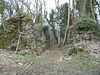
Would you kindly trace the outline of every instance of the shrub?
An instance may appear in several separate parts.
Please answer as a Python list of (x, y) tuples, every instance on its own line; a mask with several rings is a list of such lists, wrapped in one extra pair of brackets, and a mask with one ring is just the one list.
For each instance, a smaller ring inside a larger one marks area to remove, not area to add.
[(79, 20), (79, 22), (77, 22), (75, 26), (77, 27), (75, 28), (78, 34), (79, 33), (88, 33), (89, 32), (94, 33), (94, 31), (96, 35), (97, 30), (99, 32), (100, 31), (100, 27), (98, 23), (95, 21), (89, 18), (81, 18), (83, 19)]

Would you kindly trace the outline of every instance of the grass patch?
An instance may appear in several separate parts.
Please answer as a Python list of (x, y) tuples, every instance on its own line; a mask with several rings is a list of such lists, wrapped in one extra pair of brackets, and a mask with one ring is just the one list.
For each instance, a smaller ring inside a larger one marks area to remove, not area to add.
[(22, 58), (31, 60), (35, 60), (36, 58), (36, 56), (30, 55), (25, 55), (13, 54), (16, 56)]
[(80, 68), (92, 69), (96, 69), (96, 66), (92, 64), (94, 63), (92, 62), (100, 62), (100, 58), (90, 57), (92, 56), (86, 55), (84, 56), (78, 56), (76, 59), (76, 57), (69, 60), (67, 60), (61, 63), (58, 64), (61, 66), (71, 66), (75, 67)]
[(47, 72), (44, 74), (48, 75), (52, 75), (52, 72)]

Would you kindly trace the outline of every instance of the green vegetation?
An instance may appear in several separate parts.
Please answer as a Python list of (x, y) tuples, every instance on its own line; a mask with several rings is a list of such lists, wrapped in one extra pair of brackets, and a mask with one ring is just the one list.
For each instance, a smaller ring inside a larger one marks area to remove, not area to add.
[(80, 22), (77, 22), (76, 27), (77, 32), (80, 33), (84, 33), (82, 34), (90, 32), (91, 33), (98, 31), (100, 31), (99, 26), (98, 22), (97, 24), (96, 21), (88, 18), (83, 18), (78, 21)]
[[(67, 66), (68, 72), (71, 67), (71, 72), (74, 73), (79, 74), (83, 73), (82, 71), (79, 73), (80, 69), (84, 69), (82, 70), (87, 73), (83, 75), (92, 75), (94, 70), (97, 71), (98, 64), (100, 64), (100, 18), (99, 20), (100, 14), (100, 1), (98, 0), (69, 0), (68, 4), (66, 2), (62, 4), (61, 5), (60, 0), (54, 0), (55, 2), (55, 8), (50, 9), (50, 11), (48, 11), (48, 6), (45, 0), (33, 0), (35, 1), (29, 0), (0, 0), (0, 47), (0, 51), (2, 58), (0, 63), (1, 64), (4, 60), (9, 67), (8, 63), (9, 64), (12, 64), (10, 65), (17, 64), (13, 66), (15, 66), (23, 68), (26, 67), (24, 71), (31, 69), (36, 65), (37, 69), (39, 68), (40, 70), (36, 72), (37, 75), (56, 75), (51, 67), (52, 66), (53, 66), (55, 70), (59, 73), (60, 70), (57, 69), (61, 69), (61, 75), (62, 75), (62, 71), (66, 75), (67, 70), (66, 72), (65, 66), (66, 68)], [(17, 63), (17, 62), (14, 58), (14, 61), (10, 57), (11, 54), (14, 54), (15, 57), (19, 59), (20, 58), (24, 60), (21, 63)], [(43, 73), (45, 74), (38, 74), (43, 72), (41, 72), (40, 66), (44, 67), (43, 65), (48, 65), (46, 66), (45, 66), (47, 70), (46, 69)], [(33, 62), (29, 64), (24, 64), (24, 61), (26, 62), (30, 61)], [(47, 66), (51, 66), (49, 67), (49, 71)], [(8, 60), (6, 61), (5, 56)], [(0, 64), (1, 70), (1, 67), (4, 68)], [(12, 61), (10, 63), (9, 59), (10, 60)], [(93, 71), (91, 73), (90, 70), (91, 70)], [(3, 66), (7, 66), (5, 65), (3, 64)], [(71, 74), (69, 75), (73, 75), (75, 74)], [(27, 74), (28, 73), (24, 74), (27, 75)], [(31, 73), (34, 74), (36, 74), (35, 73)]]
[(31, 60), (35, 60), (36, 58), (36, 56), (30, 55), (24, 55), (14, 54), (15, 56), (26, 59)]

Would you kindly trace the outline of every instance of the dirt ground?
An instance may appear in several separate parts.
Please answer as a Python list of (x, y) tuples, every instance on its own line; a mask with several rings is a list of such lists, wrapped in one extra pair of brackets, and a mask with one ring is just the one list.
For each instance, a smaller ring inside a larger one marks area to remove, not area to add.
[(47, 50), (40, 56), (25, 55), (13, 54), (13, 52), (10, 52), (5, 50), (1, 50), (0, 53), (0, 75), (100, 75), (100, 54), (96, 53), (98, 52), (93, 52), (89, 54), (87, 54), (80, 56), (80, 55), (75, 57), (69, 56), (68, 58), (64, 58), (64, 56), (63, 56), (61, 51), (57, 48), (55, 47), (57, 46), (52, 46), (54, 47), (51, 47)]
[(47, 58), (41, 57), (25, 56), (23, 56), (15, 54), (10, 54), (6, 52), (2, 53), (0, 53), (0, 75), (100, 75), (100, 61), (99, 57), (98, 59), (89, 59), (85, 58), (83, 61), (81, 58), (73, 59), (72, 61), (72, 58), (68, 59), (67, 59), (64, 61), (56, 61), (58, 62), (52, 61), (56, 58), (49, 59), (47, 56)]

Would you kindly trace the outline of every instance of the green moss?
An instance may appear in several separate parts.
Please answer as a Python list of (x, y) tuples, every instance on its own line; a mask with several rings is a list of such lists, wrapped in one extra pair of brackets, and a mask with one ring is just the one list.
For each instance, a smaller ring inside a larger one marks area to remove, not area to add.
[(11, 46), (11, 50), (14, 51), (15, 51), (17, 46)]
[(75, 54), (77, 54), (77, 50), (75, 48), (70, 50), (69, 50), (68, 54), (70, 55)]
[(5, 45), (6, 45), (6, 41), (3, 39), (1, 39), (0, 42), (0, 49), (4, 49)]
[(74, 48), (70, 50), (69, 50), (68, 54), (70, 55), (83, 53), (88, 53), (90, 51), (83, 48)]
[(100, 27), (98, 23), (92, 19), (88, 18), (83, 18), (79, 19), (79, 20), (76, 24), (75, 26), (77, 27), (73, 27), (76, 29), (77, 33), (80, 33), (78, 34), (83, 33), (81, 34), (91, 32), (93, 32), (91, 33), (96, 32), (93, 34), (96, 34), (98, 30), (99, 31), (100, 31), (99, 27), (100, 29)]
[(15, 13), (17, 14), (15, 15), (11, 18), (6, 20), (5, 24), (6, 22), (6, 25), (15, 24), (17, 24), (17, 26), (19, 22), (27, 22), (27, 23), (33, 20), (29, 17), (31, 16), (24, 12), (17, 12), (19, 13)]

